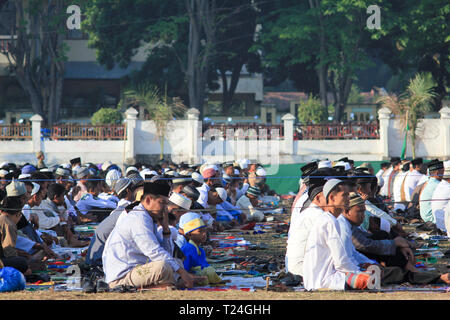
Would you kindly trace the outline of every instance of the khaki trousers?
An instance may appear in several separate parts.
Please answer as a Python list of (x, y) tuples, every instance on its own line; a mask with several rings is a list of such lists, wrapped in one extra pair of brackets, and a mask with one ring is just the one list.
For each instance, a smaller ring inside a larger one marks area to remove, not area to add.
[(126, 285), (133, 286), (137, 288), (145, 287), (150, 286), (168, 284), (175, 284), (174, 272), (170, 264), (164, 261), (156, 261), (145, 264), (138, 266), (134, 268), (123, 277), (119, 279), (113, 281), (108, 284), (111, 289), (119, 285)]

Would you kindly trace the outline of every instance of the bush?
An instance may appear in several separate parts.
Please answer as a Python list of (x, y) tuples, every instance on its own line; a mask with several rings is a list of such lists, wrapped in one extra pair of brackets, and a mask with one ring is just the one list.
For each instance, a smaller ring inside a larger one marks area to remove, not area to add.
[(320, 100), (310, 95), (307, 101), (301, 100), (298, 109), (298, 120), (303, 124), (315, 124), (327, 121), (328, 119), (328, 107), (322, 106)]
[(91, 118), (91, 123), (95, 125), (108, 124), (118, 124), (123, 120), (123, 116), (120, 110), (111, 108), (102, 108), (95, 112)]

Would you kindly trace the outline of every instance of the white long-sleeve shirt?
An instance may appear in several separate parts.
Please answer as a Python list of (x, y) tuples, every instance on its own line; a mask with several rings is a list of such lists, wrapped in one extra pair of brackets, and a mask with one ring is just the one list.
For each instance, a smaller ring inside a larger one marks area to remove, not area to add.
[(200, 194), (198, 200), (196, 201), (204, 207), (204, 208), (208, 208), (208, 193), (210, 189), (210, 187), (205, 183), (204, 182), (202, 186), (197, 188)]
[(288, 234), (287, 246), (285, 262), (286, 269), (293, 274), (303, 276), (303, 264), (306, 247), (306, 243), (312, 227), (318, 216), (324, 213), (322, 209), (312, 202), (311, 205), (301, 213), (298, 218), (291, 222)]
[(443, 179), (437, 186), (433, 193), (431, 204), (432, 213), (434, 217), (434, 221), (436, 222), (436, 226), (441, 230), (446, 231), (445, 220), (445, 208), (449, 202), (450, 196), (450, 183)]
[(99, 208), (114, 209), (117, 207), (117, 203), (112, 201), (107, 200), (96, 197), (89, 193), (85, 193), (77, 203), (76, 205), (82, 214), (87, 214), (91, 209), (95, 208)]
[(167, 261), (175, 272), (181, 267), (170, 254), (172, 248), (171, 243), (172, 239), (170, 237), (158, 238), (157, 226), (153, 221), (150, 215), (145, 209), (141, 203), (122, 217), (117, 223), (106, 242), (102, 257), (104, 271), (105, 273), (105, 281), (108, 283), (123, 277), (134, 268), (139, 265), (143, 265), (153, 261)]
[(304, 214), (300, 212), (305, 202), (307, 201), (308, 197), (308, 188), (306, 188), (303, 193), (300, 197), (296, 202), (292, 210), (291, 217), (291, 224), (302, 214)]
[(369, 263), (376, 264), (377, 262), (368, 258), (363, 254), (356, 250), (353, 244), (352, 237), (352, 229), (351, 224), (342, 214), (337, 218), (340, 228), (340, 235), (345, 249), (347, 254), (355, 265), (359, 266), (361, 264)]
[(407, 201), (411, 201), (411, 196), (414, 190), (421, 180), (424, 175), (419, 172), (416, 170), (411, 170), (407, 175), (405, 179), (404, 189), (406, 202)]
[(325, 211), (323, 214), (318, 215), (308, 237), (306, 245), (306, 249), (303, 266), (303, 277), (305, 289), (310, 290), (316, 290), (321, 288), (335, 290), (344, 290), (346, 273), (349, 272), (356, 273), (360, 272), (359, 268), (355, 265), (347, 254), (340, 236), (340, 228), (336, 218), (330, 213)]
[(236, 207), (240, 208), (242, 211), (246, 216), (249, 221), (255, 221), (259, 222), (264, 220), (264, 214), (263, 212), (258, 210), (254, 207), (250, 201), (250, 199), (245, 195), (241, 197), (240, 197), (236, 204)]
[(388, 193), (388, 187), (389, 177), (393, 170), (393, 168), (391, 167), (384, 171), (385, 172), (381, 175), (382, 179), (383, 177), (384, 183), (380, 190), (379, 194), (382, 196), (389, 196)]
[(52, 201), (46, 199), (41, 202), (41, 203), (39, 207), (32, 207), (37, 209), (33, 211), (38, 215), (39, 221), (39, 229), (44, 229), (42, 230), (50, 229), (60, 224), (60, 216), (58, 211), (56, 205), (52, 206)]
[(409, 172), (399, 172), (395, 177), (393, 184), (393, 195), (395, 203), (394, 204), (394, 210), (400, 209), (403, 210), (405, 209), (405, 205), (403, 203), (399, 203), (401, 202), (401, 189), (405, 175)]
[(398, 223), (396, 219), (395, 219), (387, 213), (374, 205), (370, 201), (366, 200), (365, 203), (366, 211), (367, 211), (373, 216), (378, 217), (381, 219), (387, 220), (391, 226), (395, 226)]

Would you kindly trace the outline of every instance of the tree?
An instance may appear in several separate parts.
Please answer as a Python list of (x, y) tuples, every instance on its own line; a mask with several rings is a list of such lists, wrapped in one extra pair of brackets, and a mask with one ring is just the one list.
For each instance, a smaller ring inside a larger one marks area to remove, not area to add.
[[(254, 45), (256, 30), (256, 20), (258, 13), (256, 5), (250, 0), (220, 0), (220, 9), (217, 14), (216, 44), (214, 47), (214, 52), (211, 71), (215, 74), (217, 72), (222, 84), (222, 115), (229, 115), (233, 99), (240, 77), (243, 66), (246, 65), (248, 72), (256, 72), (260, 71), (260, 55), (256, 52), (251, 52), (250, 48)], [(230, 82), (227, 77), (230, 72)], [(211, 86), (211, 79), (209, 85)]]
[[(215, 41), (216, 19), (216, 0), (188, 0), (182, 1), (170, 0), (166, 1), (150, 0), (123, 0), (119, 1), (107, 0), (100, 0), (89, 3), (86, 9), (86, 18), (83, 24), (83, 28), (89, 35), (89, 46), (96, 49), (98, 62), (110, 69), (117, 63), (122, 67), (128, 66), (137, 49), (144, 45), (148, 46), (147, 68), (145, 73), (140, 73), (141, 80), (151, 72), (162, 76), (163, 82), (154, 77), (145, 81), (153, 80), (153, 84), (161, 87), (168, 85), (168, 92), (179, 92), (184, 83), (178, 79), (186, 80), (189, 103), (191, 107), (197, 108), (202, 112), (206, 94), (206, 88)], [(148, 66), (156, 67), (150, 72)], [(176, 86), (171, 84), (174, 78)]]
[(322, 105), (320, 99), (317, 98), (310, 94), (307, 101), (301, 100), (298, 107), (298, 117), (299, 121), (303, 124), (314, 124), (321, 123), (328, 120), (328, 109)]
[(434, 110), (438, 111), (441, 107), (443, 98), (448, 94), (447, 90), (450, 84), (450, 28), (448, 22), (450, 10), (450, 3), (445, 0), (412, 0), (410, 1), (393, 1), (385, 2), (383, 9), (383, 16), (382, 29), (373, 33), (374, 41), (370, 44), (371, 48), (383, 49), (380, 56), (390, 67), (400, 73), (406, 74), (420, 72), (430, 72), (437, 85), (436, 90), (437, 96), (435, 97)]
[(112, 124), (116, 124), (120, 123), (123, 119), (123, 116), (120, 110), (111, 108), (102, 108), (95, 112), (91, 118), (91, 120), (92, 124), (97, 125)]
[(334, 120), (339, 122), (347, 103), (351, 87), (356, 78), (356, 72), (368, 66), (369, 61), (364, 49), (371, 34), (366, 28), (367, 6), (378, 3), (382, 1), (351, 0), (345, 1), (323, 0), (311, 0), (304, 2), (286, 0), (271, 4), (262, 4), (263, 16), (262, 20), (263, 28), (260, 44), (264, 54), (264, 59), (270, 67), (277, 67), (284, 63), (288, 66), (307, 63), (312, 67), (311, 71), (316, 73), (318, 82), (319, 94), (322, 105), (329, 105), (327, 94), (330, 90), (333, 94), (335, 111)]
[(416, 130), (421, 120), (426, 113), (430, 111), (432, 102), (436, 95), (433, 91), (435, 84), (430, 73), (424, 74), (419, 73), (412, 79), (410, 81), (406, 91), (398, 96), (394, 94), (380, 96), (377, 100), (381, 105), (388, 108), (400, 119), (402, 131), (405, 131), (405, 137), (409, 137), (411, 141), (413, 159), (415, 157), (415, 148), (417, 139)]
[(18, 82), (29, 98), (34, 113), (41, 115), (46, 123), (51, 125), (57, 121), (60, 107), (63, 87), (65, 53), (68, 49), (64, 46), (63, 39), (65, 32), (65, 1), (51, 1), (31, 0), (27, 1), (15, 0), (14, 4), (15, 16), (14, 22), (9, 26), (11, 37), (8, 50), (1, 51), (8, 59), (10, 69), (15, 75)]
[(123, 99), (121, 100), (120, 105), (133, 106), (131, 107), (143, 106), (148, 111), (150, 119), (154, 121), (156, 126), (157, 135), (159, 139), (161, 148), (160, 157), (162, 161), (164, 153), (164, 140), (167, 134), (167, 126), (168, 122), (184, 115), (187, 109), (186, 107), (178, 97), (172, 98), (167, 97), (167, 92), (163, 96), (157, 87), (149, 83), (144, 82), (126, 90), (123, 95)]

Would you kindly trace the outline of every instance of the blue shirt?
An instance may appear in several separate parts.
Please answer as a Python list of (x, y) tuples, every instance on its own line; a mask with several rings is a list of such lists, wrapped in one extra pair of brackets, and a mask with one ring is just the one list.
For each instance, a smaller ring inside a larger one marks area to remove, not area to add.
[(426, 222), (432, 221), (431, 222), (435, 223), (435, 220), (433, 215), (432, 212), (431, 202), (433, 194), (440, 181), (432, 177), (430, 177), (427, 183), (420, 196), (419, 202), (420, 210), (420, 215), (422, 219)]
[(185, 256), (185, 259), (183, 263), (184, 265), (185, 270), (189, 271), (193, 268), (199, 266), (201, 267), (201, 269), (208, 267), (209, 265), (206, 260), (206, 256), (205, 251), (201, 248), (197, 246), (191, 241), (188, 241), (181, 249), (182, 251)]

